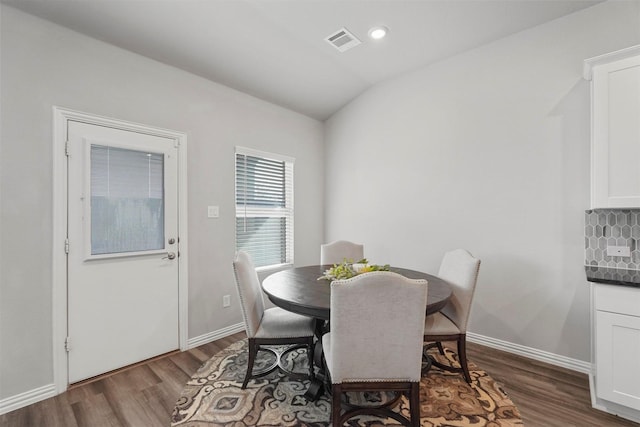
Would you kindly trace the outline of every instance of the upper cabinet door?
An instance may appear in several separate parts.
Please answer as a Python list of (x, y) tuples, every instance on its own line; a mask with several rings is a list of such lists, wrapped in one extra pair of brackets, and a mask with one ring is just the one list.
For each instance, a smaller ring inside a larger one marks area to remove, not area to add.
[(634, 47), (621, 52), (631, 55), (627, 57), (619, 52), (594, 61), (591, 69), (592, 83), (592, 146), (591, 175), (591, 208), (640, 208), (640, 47)]

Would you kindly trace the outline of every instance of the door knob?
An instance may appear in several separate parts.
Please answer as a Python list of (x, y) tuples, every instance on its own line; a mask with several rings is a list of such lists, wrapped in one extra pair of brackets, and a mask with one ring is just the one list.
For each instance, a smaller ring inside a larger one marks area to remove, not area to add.
[(176, 258), (176, 254), (173, 252), (168, 252), (166, 256), (161, 259), (167, 259), (172, 260)]

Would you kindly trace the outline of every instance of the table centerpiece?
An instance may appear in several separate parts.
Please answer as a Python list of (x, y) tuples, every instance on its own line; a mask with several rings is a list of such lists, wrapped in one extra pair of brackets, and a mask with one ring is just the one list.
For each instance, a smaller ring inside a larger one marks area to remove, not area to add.
[(366, 258), (354, 263), (353, 260), (344, 259), (342, 263), (332, 265), (334, 266), (325, 271), (323, 276), (319, 277), (318, 280), (327, 280), (331, 281), (348, 279), (360, 274), (376, 271), (389, 271), (390, 267), (389, 264), (383, 265), (370, 264)]

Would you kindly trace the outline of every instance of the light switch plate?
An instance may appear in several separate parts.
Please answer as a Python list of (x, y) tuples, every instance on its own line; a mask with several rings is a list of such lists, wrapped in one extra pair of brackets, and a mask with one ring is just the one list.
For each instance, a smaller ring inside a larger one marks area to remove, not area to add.
[(208, 206), (208, 208), (207, 212), (208, 218), (218, 218), (219, 216), (219, 207), (217, 206)]
[(630, 257), (630, 247), (626, 246), (607, 246), (606, 250), (608, 256), (626, 257)]

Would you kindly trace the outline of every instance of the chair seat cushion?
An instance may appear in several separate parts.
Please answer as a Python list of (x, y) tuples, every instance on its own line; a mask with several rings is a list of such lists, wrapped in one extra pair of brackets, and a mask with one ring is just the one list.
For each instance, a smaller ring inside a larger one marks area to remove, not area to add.
[(314, 319), (309, 317), (300, 315), (290, 312), (278, 307), (274, 307), (265, 310), (255, 338), (284, 338), (305, 337), (314, 335)]
[(425, 322), (424, 335), (446, 335), (461, 334), (460, 329), (448, 318), (444, 315), (442, 313), (438, 312), (425, 317)]

